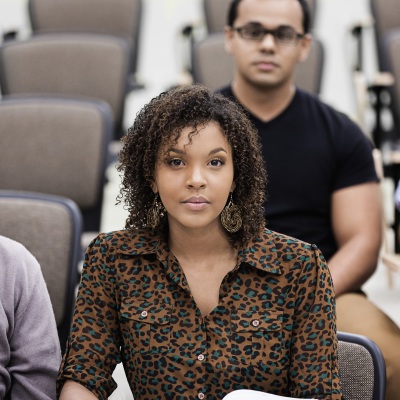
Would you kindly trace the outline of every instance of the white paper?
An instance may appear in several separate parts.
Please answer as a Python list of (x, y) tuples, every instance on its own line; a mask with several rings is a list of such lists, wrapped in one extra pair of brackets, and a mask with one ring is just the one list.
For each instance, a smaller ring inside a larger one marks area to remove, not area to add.
[[(296, 400), (296, 398), (276, 395), (264, 392), (257, 391), (245, 389), (239, 389), (241, 390), (236, 390), (230, 393), (223, 398), (223, 400), (286, 400), (284, 399), (291, 400)], [(314, 399), (309, 399), (312, 400)]]

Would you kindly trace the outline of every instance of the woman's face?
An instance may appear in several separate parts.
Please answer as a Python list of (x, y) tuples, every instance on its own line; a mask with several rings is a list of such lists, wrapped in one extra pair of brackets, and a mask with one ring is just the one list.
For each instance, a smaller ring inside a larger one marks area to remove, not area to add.
[(191, 230), (221, 228), (220, 215), (227, 201), (229, 194), (234, 188), (234, 170), (231, 146), (217, 123), (211, 122), (200, 128), (198, 133), (193, 136), (190, 145), (188, 135), (193, 131), (193, 127), (187, 127), (182, 130), (179, 140), (175, 145), (165, 147), (161, 149), (155, 172), (155, 180), (152, 187), (154, 192), (159, 194), (163, 204), (167, 211), (170, 230), (175, 228)]

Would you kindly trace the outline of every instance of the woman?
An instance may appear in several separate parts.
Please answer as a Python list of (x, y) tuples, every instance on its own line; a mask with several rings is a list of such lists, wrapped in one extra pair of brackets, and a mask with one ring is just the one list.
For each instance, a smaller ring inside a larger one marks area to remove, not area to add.
[(106, 399), (116, 387), (111, 375), (117, 363), (123, 362), (134, 399), (222, 399), (228, 392), (243, 388), (302, 398), (341, 399), (337, 366), (334, 303), (331, 279), (323, 257), (316, 247), (265, 229), (262, 209), (266, 176), (257, 135), (245, 115), (235, 104), (201, 86), (187, 86), (162, 93), (143, 108), (123, 140), (119, 169), (123, 174), (121, 195), (129, 212), (125, 230), (102, 234), (90, 244), (87, 250), (71, 333), (58, 380), (61, 399)]

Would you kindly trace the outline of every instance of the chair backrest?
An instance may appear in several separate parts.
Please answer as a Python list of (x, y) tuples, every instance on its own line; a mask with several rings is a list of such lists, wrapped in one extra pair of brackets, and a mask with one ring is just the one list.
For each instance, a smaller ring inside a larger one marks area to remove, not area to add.
[[(192, 63), (193, 77), (194, 81), (203, 84), (213, 90), (224, 86), (230, 83), (233, 77), (234, 71), (234, 62), (231, 56), (224, 49), (224, 33), (215, 33), (209, 35), (194, 46)], [(297, 86), (312, 93), (316, 94), (320, 93), (324, 59), (324, 53), (322, 44), (319, 40), (314, 39), (307, 59), (296, 67), (294, 82)]]
[(232, 0), (203, 0), (203, 5), (205, 21), (206, 27), (209, 34), (220, 32), (223, 32), (224, 28), (227, 24), (227, 15), (229, 6)]
[(81, 215), (79, 209), (72, 200), (61, 197), (35, 193), (0, 190), (0, 234), (21, 243), (33, 254), (40, 264), (49, 293), (55, 315), (61, 347), (63, 350), (69, 333), (75, 301), (75, 292), (77, 281), (77, 266), (80, 255)]
[(37, 34), (61, 32), (65, 33), (69, 32), (82, 33), (96, 33), (119, 36), (130, 41), (132, 45), (131, 71), (136, 73), (139, 45), (140, 32), (142, 16), (142, 0), (67, 0), (28, 0), (29, 15), (33, 33)]
[(400, 13), (398, 9), (399, 5), (398, 0), (370, 0), (370, 6), (371, 12), (375, 22), (375, 32), (377, 43), (378, 59), (381, 70), (386, 70), (382, 48), (385, 38), (389, 32), (393, 29), (400, 28)]
[(338, 332), (338, 356), (340, 380), (344, 399), (349, 400), (385, 400), (386, 380), (386, 371), (384, 358), (378, 346), (370, 339), (364, 336), (342, 332)]
[[(205, 20), (206, 26), (208, 33), (212, 33), (223, 32), (224, 28), (227, 23), (227, 15), (229, 6), (232, 0), (203, 0), (203, 4)], [(310, 8), (311, 20), (311, 25), (312, 27), (315, 18), (316, 10), (316, 0), (307, 0)]]
[(78, 204), (83, 214), (85, 231), (99, 231), (103, 199), (103, 191), (107, 161), (107, 150), (112, 134), (112, 114), (107, 104), (99, 101), (85, 101), (76, 99), (64, 98), (32, 97), (33, 98), (19, 97), (15, 98), (4, 98), (0, 103), (0, 190), (23, 190), (68, 197)]
[(9, 41), (0, 46), (0, 85), (3, 95), (25, 94), (39, 94), (68, 95), (103, 100), (109, 104), (113, 112), (116, 132), (120, 133), (122, 128), (124, 106), (128, 85), (129, 46), (126, 40), (114, 36), (95, 34), (45, 34), (21, 41)]

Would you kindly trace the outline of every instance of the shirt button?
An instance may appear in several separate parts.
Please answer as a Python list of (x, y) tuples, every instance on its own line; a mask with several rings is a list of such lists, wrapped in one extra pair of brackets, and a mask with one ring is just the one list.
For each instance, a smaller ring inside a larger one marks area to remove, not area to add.
[(147, 311), (142, 311), (141, 313), (141, 317), (143, 317), (143, 318), (147, 317), (148, 313)]
[(258, 320), (254, 320), (253, 319), (252, 324), (254, 327), (258, 327), (260, 323), (260, 321)]
[(203, 393), (199, 393), (198, 396), (199, 399), (201, 400), (205, 399), (205, 394)]
[(197, 355), (199, 356), (197, 357), (199, 361), (203, 361), (205, 358), (206, 357), (202, 354), (199, 354), (201, 355)]

